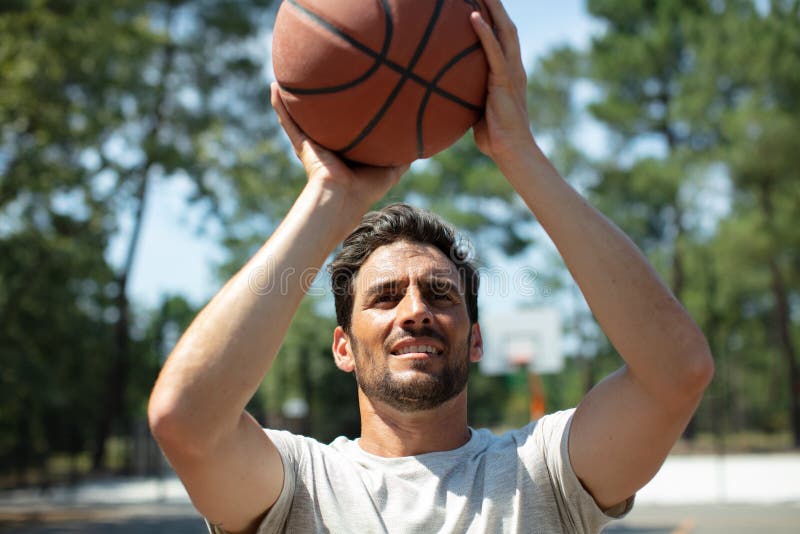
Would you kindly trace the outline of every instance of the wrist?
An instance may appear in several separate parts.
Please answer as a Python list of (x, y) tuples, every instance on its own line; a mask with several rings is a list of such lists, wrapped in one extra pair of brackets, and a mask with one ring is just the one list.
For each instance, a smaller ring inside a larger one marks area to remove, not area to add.
[(347, 186), (332, 180), (322, 179), (324, 180), (310, 180), (306, 185), (295, 203), (295, 208), (299, 209), (299, 215), (312, 222), (325, 237), (325, 241), (331, 243), (335, 247), (356, 227), (364, 213), (368, 210), (369, 206), (361, 207), (350, 192)]
[(495, 155), (493, 159), (498, 167), (509, 180), (512, 184), (533, 174), (539, 175), (543, 169), (548, 167), (553, 168), (548, 159), (544, 154), (534, 139), (532, 135), (515, 144), (502, 152)]

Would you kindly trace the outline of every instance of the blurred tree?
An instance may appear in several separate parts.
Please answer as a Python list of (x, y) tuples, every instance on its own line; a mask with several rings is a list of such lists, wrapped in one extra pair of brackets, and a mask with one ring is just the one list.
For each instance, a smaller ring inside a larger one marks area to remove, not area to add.
[(177, 343), (180, 337), (200, 310), (181, 295), (165, 296), (158, 308), (149, 312), (142, 320), (141, 332), (134, 337), (134, 351), (138, 356), (136, 365), (131, 368), (130, 378), (126, 403), (133, 413), (143, 417), (146, 413), (148, 398), (158, 373), (165, 360)]
[(91, 221), (77, 221), (67, 217), (53, 215), (39, 224), (29, 221), (28, 227), (0, 239), (0, 311), (3, 327), (0, 332), (0, 469), (14, 468), (16, 485), (26, 482), (26, 470), (31, 467), (44, 467), (48, 455), (61, 452), (73, 456), (91, 446), (94, 437), (92, 424), (98, 398), (102, 396), (102, 382), (96, 379), (108, 370), (106, 356), (113, 348), (114, 305), (106, 290), (113, 281), (113, 273), (103, 258), (103, 244), (107, 239), (101, 227)]
[(588, 11), (606, 24), (606, 31), (594, 39), (588, 55), (588, 76), (602, 96), (590, 105), (590, 111), (612, 134), (614, 158), (606, 161), (601, 168), (601, 179), (593, 191), (605, 212), (612, 214), (646, 252), (662, 254), (666, 261), (660, 265), (667, 268), (667, 278), (674, 294), (680, 299), (684, 298), (685, 272), (682, 247), (690, 222), (686, 213), (690, 208), (682, 196), (697, 165), (696, 151), (711, 142), (705, 128), (684, 120), (680, 113), (681, 100), (686, 94), (686, 82), (694, 67), (692, 61), (693, 45), (687, 32), (687, 23), (697, 20), (712, 22), (710, 3), (703, 0), (686, 0), (679, 2), (640, 2), (633, 5), (619, 0), (589, 0)]
[[(800, 2), (778, 2), (684, 0), (679, 2), (589, 0), (587, 9), (605, 25), (585, 54), (568, 49), (555, 51), (539, 63), (531, 78), (532, 101), (541, 101), (548, 109), (534, 117), (534, 126), (555, 142), (554, 151), (575, 152), (569, 137), (577, 133), (573, 126), (587, 100), (589, 113), (612, 135), (607, 157), (594, 161), (585, 154), (569, 158), (582, 164), (564, 171), (570, 179), (586, 186), (587, 195), (628, 233), (648, 255), (707, 333), (718, 363), (718, 376), (698, 417), (715, 430), (733, 427), (772, 430), (794, 427), (796, 445), (800, 445), (800, 388), (796, 348), (798, 332), (797, 232), (790, 215), (798, 203), (797, 156), (798, 100), (800, 93)], [(608, 364), (611, 347), (600, 351), (600, 368)], [(785, 373), (789, 388), (774, 388)]]
[[(148, 193), (155, 181), (181, 178), (192, 182), (195, 192), (190, 201), (206, 205), (210, 216), (223, 218), (233, 215), (227, 204), (245, 196), (253, 180), (273, 181), (279, 199), (284, 177), (272, 173), (271, 140), (275, 128), (268, 105), (268, 88), (263, 76), (265, 53), (258, 40), (271, 21), (271, 0), (140, 1), (6, 2), (0, 9), (0, 164), (0, 219), (5, 223), (0, 238), (10, 245), (30, 227), (40, 228), (49, 238), (57, 218), (92, 224), (97, 249), (103, 253), (111, 235), (125, 241), (124, 255), (104, 293), (114, 297), (113, 309), (104, 316), (114, 322), (114, 349), (70, 356), (78, 359), (108, 358), (93, 381), (106, 387), (96, 400), (92, 416), (93, 465), (102, 466), (107, 438), (114, 429), (125, 431), (131, 407), (125, 404), (131, 369), (138, 364), (131, 341), (132, 320), (127, 286), (136, 254)], [(83, 277), (86, 273), (70, 273), (68, 279)], [(49, 322), (44, 312), (36, 320)]]
[[(307, 297), (303, 302), (286, 337), (275, 365), (276, 369), (268, 375), (263, 387), (265, 395), (272, 394), (271, 413), (274, 421), (284, 419), (283, 404), (289, 398), (303, 398), (308, 404), (308, 413), (304, 430), (318, 439), (327, 442), (340, 435), (346, 435), (352, 438), (360, 436), (360, 421), (355, 380), (352, 375), (341, 371), (334, 364), (331, 347), (333, 331), (336, 325), (334, 318), (318, 309), (321, 304), (317, 298)], [(284, 393), (279, 399), (274, 393)], [(276, 381), (284, 381), (280, 387)]]
[[(594, 39), (588, 55), (588, 76), (602, 96), (590, 105), (591, 114), (603, 124), (612, 135), (614, 157), (599, 165), (601, 179), (592, 190), (593, 198), (602, 211), (611, 215), (639, 245), (661, 271), (675, 296), (682, 301), (686, 298), (686, 242), (690, 240), (692, 207), (684, 200), (692, 174), (700, 164), (694, 152), (706, 139), (705, 131), (690, 122), (684, 122), (678, 112), (688, 76), (692, 70), (692, 43), (687, 32), (687, 20), (709, 19), (710, 5), (703, 0), (686, 0), (679, 2), (641, 2), (634, 5), (616, 0), (590, 0), (587, 6), (590, 13), (606, 23), (607, 31)], [(694, 437), (693, 420), (687, 428), (687, 437)]]
[(529, 228), (532, 218), (530, 212), (494, 164), (477, 149), (470, 132), (452, 147), (413, 169), (387, 197), (381, 202), (380, 206), (397, 201), (410, 202), (432, 210), (456, 226), (469, 239), (475, 241), (475, 252), (480, 254), (476, 258), (479, 262), (485, 259), (485, 251), (489, 249), (498, 250), (510, 256), (517, 255), (533, 244)]
[(728, 308), (739, 312), (740, 328), (759, 328), (745, 344), (756, 338), (762, 342), (750, 348), (761, 358), (742, 357), (748, 364), (747, 371), (761, 371), (748, 375), (763, 377), (760, 388), (748, 395), (748, 403), (759, 428), (771, 431), (787, 427), (793, 428), (793, 444), (800, 448), (800, 363), (797, 352), (800, 333), (800, 317), (796, 312), (800, 296), (800, 280), (797, 275), (800, 256), (800, 231), (793, 220), (800, 202), (800, 140), (796, 134), (800, 129), (800, 1), (771, 1), (768, 6), (740, 0), (725, 3), (717, 7), (715, 34), (713, 38), (702, 28), (694, 28), (698, 46), (694, 98), (687, 101), (687, 109), (716, 130), (719, 143), (709, 156), (723, 163), (733, 188), (731, 219), (725, 221), (717, 238), (721, 259), (732, 268), (725, 274), (737, 281), (737, 287), (727, 289), (725, 295), (731, 297)]

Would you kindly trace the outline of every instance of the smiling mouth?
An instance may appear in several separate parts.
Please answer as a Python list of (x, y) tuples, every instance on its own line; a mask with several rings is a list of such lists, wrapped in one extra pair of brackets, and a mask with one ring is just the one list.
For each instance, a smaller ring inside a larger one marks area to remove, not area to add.
[(441, 355), (443, 352), (430, 345), (415, 345), (411, 346), (407, 346), (392, 352), (391, 355), (401, 359), (418, 359), (429, 358)]

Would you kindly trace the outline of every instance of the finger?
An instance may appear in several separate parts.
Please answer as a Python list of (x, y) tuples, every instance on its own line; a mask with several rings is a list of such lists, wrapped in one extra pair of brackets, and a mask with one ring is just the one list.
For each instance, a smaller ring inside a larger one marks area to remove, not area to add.
[(527, 76), (522, 59), (521, 45), (517, 28), (507, 11), (503, 5), (501, 0), (484, 0), (484, 3), (487, 7), (494, 23), (496, 36), (504, 53), (510, 74), (512, 78), (518, 86), (524, 88), (527, 84)]
[(273, 107), (277, 114), (279, 123), (287, 134), (298, 156), (302, 151), (302, 144), (309, 139), (297, 125), (291, 117), (280, 95), (279, 85), (276, 81), (271, 84), (271, 102)]
[(509, 74), (505, 56), (500, 44), (495, 35), (492, 29), (479, 12), (473, 12), (470, 19), (477, 34), (480, 40), (490, 68), (491, 73), (496, 79), (502, 83), (508, 83)]
[(512, 58), (521, 58), (521, 52), (517, 28), (507, 11), (500, 0), (483, 0), (495, 26), (497, 28), (498, 36), (501, 46), (505, 53)]
[(498, 36), (502, 47), (506, 53), (510, 53), (519, 52), (520, 48), (517, 29), (515, 24), (500, 0), (483, 0), (486, 6), (494, 26), (497, 30)]

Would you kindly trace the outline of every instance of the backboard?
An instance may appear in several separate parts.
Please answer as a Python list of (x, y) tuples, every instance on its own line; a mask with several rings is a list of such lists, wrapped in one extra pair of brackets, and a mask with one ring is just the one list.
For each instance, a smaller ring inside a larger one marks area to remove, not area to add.
[(521, 366), (526, 366), (529, 370), (539, 374), (547, 374), (558, 373), (563, 369), (564, 361), (561, 344), (561, 322), (559, 312), (554, 308), (535, 308), (508, 312), (482, 313), (480, 322), (484, 346), (484, 354), (480, 366), (481, 372), (490, 375), (500, 375), (512, 373)]

